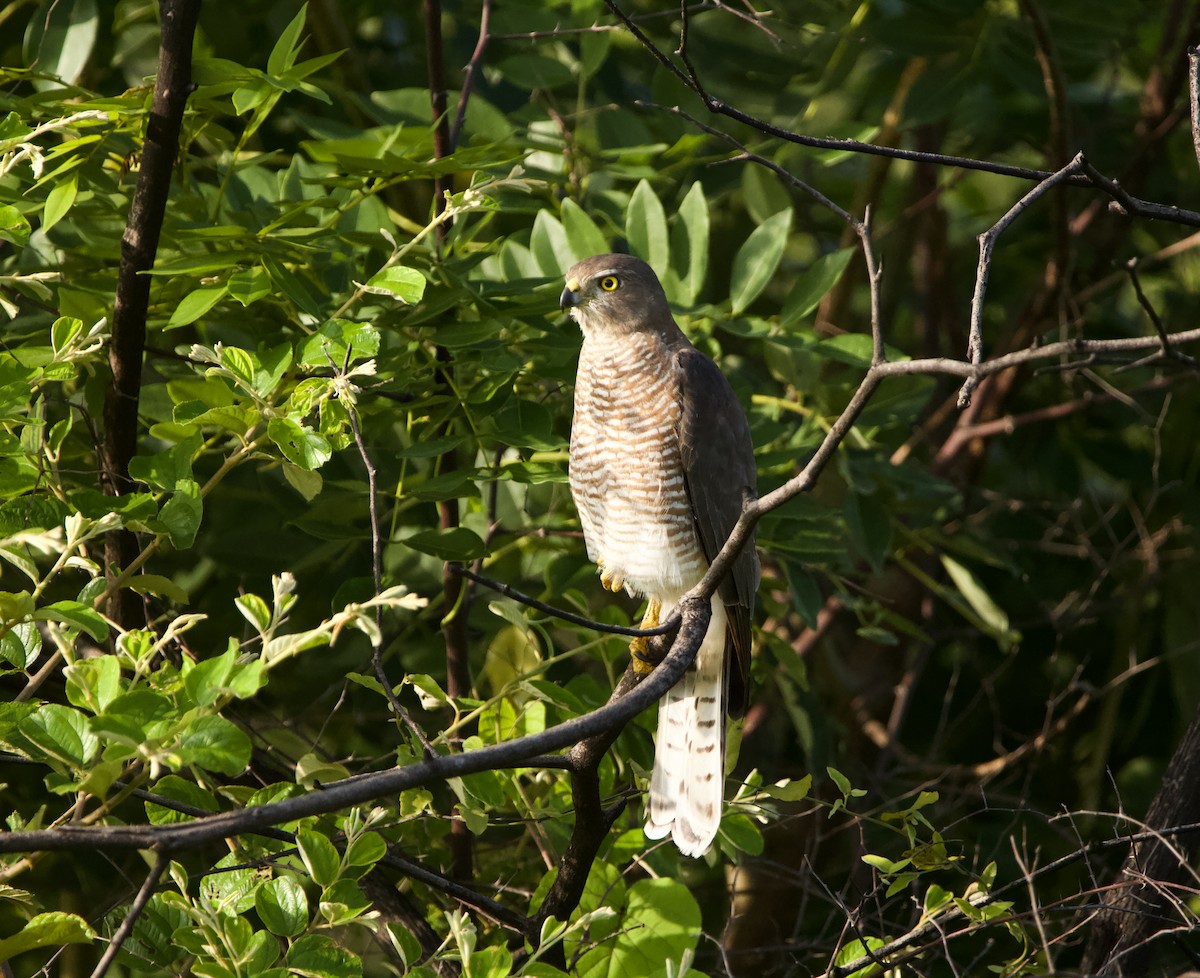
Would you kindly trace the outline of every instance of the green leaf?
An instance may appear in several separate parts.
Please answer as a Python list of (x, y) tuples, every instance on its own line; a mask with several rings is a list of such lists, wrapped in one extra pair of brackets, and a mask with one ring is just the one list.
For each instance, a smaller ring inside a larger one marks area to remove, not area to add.
[(77, 710), (57, 704), (44, 704), (33, 713), (23, 718), (18, 725), (18, 732), (47, 757), (76, 769), (81, 768), (91, 760), (99, 746), (99, 741), (91, 731), (87, 717)]
[(37, 659), (42, 647), (42, 639), (37, 627), (30, 621), (12, 624), (0, 637), (0, 659), (19, 670), (25, 670)]
[(204, 660), (193, 665), (185, 672), (183, 685), (192, 703), (199, 706), (207, 706), (219, 699), (226, 691), (226, 683), (234, 667), (235, 653), (231, 647), (220, 655)]
[(201, 523), (203, 512), (203, 503), (200, 496), (200, 486), (193, 481), (181, 481), (175, 491), (162, 507), (154, 525), (167, 534), (173, 547), (180, 551), (189, 549), (192, 545)]
[(57, 357), (83, 332), (83, 324), (81, 320), (75, 317), (58, 317), (51, 327), (51, 345)]
[(0, 941), (0, 962), (7, 961), (20, 954), (39, 948), (91, 942), (98, 939), (96, 932), (79, 916), (62, 912), (48, 912), (35, 915), (15, 934)]
[(5, 204), (0, 206), (0, 240), (22, 247), (27, 243), (31, 232), (31, 227), (29, 222), (15, 206)]
[[(687, 886), (672, 878), (642, 879), (628, 888), (618, 928), (609, 941), (603, 941), (580, 956), (577, 970), (580, 978), (607, 978), (618, 975), (659, 975), (664, 973), (664, 963), (670, 961), (678, 963), (686, 953), (694, 951), (701, 932), (701, 918), (699, 906)], [(593, 939), (604, 936), (592, 932)]]
[(341, 858), (333, 844), (325, 835), (310, 829), (301, 829), (297, 834), (297, 842), (300, 854), (313, 880), (324, 888), (338, 879), (341, 871)]
[[(165, 491), (174, 491), (180, 483), (193, 481), (192, 466), (193, 460), (200, 450), (203, 440), (202, 434), (196, 431), (171, 448), (151, 456), (135, 456), (129, 463), (130, 477)], [(140, 502), (139, 497), (126, 497), (134, 502)]]
[(43, 209), (41, 230), (46, 233), (66, 215), (75, 201), (78, 190), (78, 174), (73, 172), (68, 177), (57, 182), (48, 195)]
[(371, 903), (355, 880), (344, 877), (334, 882), (322, 892), (318, 911), (323, 919), (331, 926), (340, 926), (359, 918), (371, 908)]
[(836, 336), (821, 340), (816, 347), (818, 353), (823, 357), (857, 367), (869, 368), (873, 355), (873, 341), (871, 335), (860, 333), (843, 333)]
[(315, 299), (305, 283), (283, 263), (268, 257), (263, 259), (263, 263), (276, 287), (285, 295), (302, 311), (320, 320), (325, 317), (321, 304)]
[(548, 277), (559, 278), (576, 260), (563, 225), (547, 210), (541, 210), (536, 215), (530, 241), (530, 248), (542, 273)]
[(260, 596), (252, 593), (246, 593), (234, 599), (235, 605), (246, 620), (260, 633), (266, 632), (270, 625), (272, 617), (270, 607)]
[(190, 600), (188, 593), (174, 581), (161, 575), (143, 574), (138, 574), (128, 580), (125, 586), (139, 594), (148, 594), (167, 599), (177, 604), (184, 605), (188, 604)]
[(269, 276), (265, 268), (260, 265), (255, 265), (248, 268), (242, 269), (230, 276), (226, 286), (228, 294), (244, 307), (249, 305), (271, 294), (272, 288)]
[(179, 748), (180, 757), (185, 764), (193, 764), (206, 770), (233, 776), (238, 775), (244, 770), (249, 762), (251, 747), (250, 741), (245, 733), (231, 722), (220, 716), (201, 716), (190, 723), (183, 732)]
[(362, 964), (358, 957), (340, 946), (330, 938), (323, 935), (309, 934), (298, 938), (287, 951), (286, 960), (288, 967), (306, 978), (362, 978)]
[(995, 636), (1010, 636), (1010, 624), (1008, 616), (995, 602), (968, 568), (946, 554), (941, 554), (941, 561), (954, 584), (975, 613)]
[(365, 287), (369, 292), (394, 296), (404, 303), (415, 304), (421, 301), (426, 287), (426, 279), (419, 270), (401, 266), (390, 266), (378, 272), (369, 279)]
[(781, 325), (789, 326), (803, 319), (818, 307), (822, 299), (836, 283), (855, 254), (855, 249), (845, 248), (823, 255), (813, 262), (796, 281), (785, 302), (780, 317)]
[(108, 622), (93, 608), (73, 600), (65, 600), (56, 602), (36, 611), (33, 617), (37, 620), (52, 620), (76, 627), (88, 634), (95, 642), (104, 642), (109, 635)]
[(347, 349), (351, 350), (351, 361), (356, 362), (373, 357), (378, 353), (380, 345), (380, 334), (378, 329), (370, 324), (342, 319), (335, 319), (324, 323), (316, 333), (304, 339), (297, 348), (297, 360), (303, 366), (326, 370), (334, 367), (341, 369), (346, 358)]
[[(160, 778), (153, 786), (153, 794), (189, 807), (215, 813), (220, 807), (213, 795), (193, 782), (172, 774)], [(148, 821), (152, 824), (174, 824), (192, 820), (195, 816), (183, 813), (169, 807), (147, 800), (145, 804)]]
[(67, 697), (72, 705), (96, 713), (102, 712), (121, 691), (120, 664), (114, 655), (100, 655), (72, 662), (63, 671), (66, 682)]
[(511, 952), (506, 947), (495, 945), (476, 949), (472, 954), (467, 967), (464, 972), (467, 978), (508, 978), (512, 971), (513, 960)]
[[(853, 940), (844, 945), (838, 952), (834, 961), (835, 966), (843, 967), (857, 961), (885, 946), (886, 942), (879, 938), (873, 937)], [(847, 978), (866, 978), (880, 973), (879, 968), (873, 961), (869, 961), (867, 965), (851, 973)]]
[(255, 909), (259, 917), (270, 932), (278, 936), (291, 937), (298, 935), (307, 927), (309, 910), (306, 893), (292, 875), (282, 875), (268, 881), (255, 890)]
[(300, 36), (306, 22), (307, 3), (305, 3), (281, 34), (272, 49), (267, 61), (267, 72), (271, 75), (279, 77), (294, 65), (301, 43)]
[(428, 530), (420, 531), (405, 538), (403, 542), (414, 549), (446, 561), (467, 561), (486, 555), (487, 549), (482, 539), (474, 532), (464, 527), (457, 527), (446, 530)]
[(707, 273), (709, 249), (710, 224), (708, 203), (701, 182), (695, 181), (679, 206), (678, 217), (671, 229), (671, 264), (682, 290), (681, 301), (694, 304), (702, 289)]
[(752, 232), (735, 256), (732, 267), (730, 293), (732, 314), (739, 315), (757, 298), (772, 278), (782, 258), (790, 231), (793, 217), (793, 209), (787, 208), (770, 217)]
[(570, 84), (573, 80), (571, 69), (560, 61), (547, 55), (525, 53), (502, 59), (496, 66), (497, 71), (509, 82), (526, 90), (551, 89)]
[(661, 202), (648, 182), (643, 179), (637, 186), (630, 198), (626, 214), (626, 236), (632, 252), (646, 261), (661, 279), (667, 277), (670, 265), (670, 244), (665, 212)]
[(375, 832), (367, 832), (356, 838), (352, 844), (347, 848), (345, 856), (347, 864), (351, 866), (362, 867), (372, 866), (387, 853), (387, 845), (382, 836)]
[(779, 800), (793, 802), (804, 800), (810, 793), (812, 782), (812, 775), (806, 775), (801, 778), (777, 783), (766, 787), (767, 794)]
[[(36, 63), (38, 71), (59, 78), (69, 86), (79, 80), (90, 58), (98, 34), (99, 20), (95, 0), (76, 0), (67, 4), (49, 3), (42, 12), (32, 18), (27, 42), (28, 56), (27, 64)], [(39, 78), (34, 85), (40, 89), (60, 87), (47, 80)]]
[(723, 847), (734, 853), (740, 852), (752, 855), (760, 855), (765, 847), (761, 831), (749, 817), (739, 812), (734, 812), (725, 816), (720, 822), (719, 833)]
[(859, 554), (865, 557), (875, 572), (880, 572), (891, 544), (891, 520), (886, 508), (876, 496), (864, 496), (852, 491), (847, 494), (844, 501), (843, 512), (850, 540)]
[(561, 208), (561, 221), (573, 259), (578, 261), (591, 256), (606, 253), (611, 250), (605, 237), (590, 216), (571, 198), (564, 198)]
[(164, 328), (169, 330), (191, 324), (206, 314), (228, 293), (228, 286), (223, 284), (202, 286), (189, 293), (177, 306)]
[(304, 470), (314, 470), (323, 465), (332, 455), (332, 448), (329, 441), (318, 432), (288, 417), (271, 418), (268, 424), (268, 436), (276, 444), (286, 459)]

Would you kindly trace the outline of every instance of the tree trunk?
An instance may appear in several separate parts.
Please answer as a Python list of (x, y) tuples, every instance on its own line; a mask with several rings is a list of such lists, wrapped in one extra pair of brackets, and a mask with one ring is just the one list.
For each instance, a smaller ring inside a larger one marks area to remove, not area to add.
[(1193, 876), (1190, 866), (1197, 845), (1194, 834), (1172, 835), (1173, 828), (1200, 821), (1200, 711), (1199, 707), (1164, 773), (1162, 786), (1149, 807), (1145, 828), (1163, 835), (1134, 844), (1112, 888), (1103, 897), (1103, 907), (1094, 917), (1083, 961), (1083, 973), (1090, 975), (1146, 976), (1153, 936), (1172, 924), (1176, 917), (1175, 907), (1189, 895), (1172, 891)]

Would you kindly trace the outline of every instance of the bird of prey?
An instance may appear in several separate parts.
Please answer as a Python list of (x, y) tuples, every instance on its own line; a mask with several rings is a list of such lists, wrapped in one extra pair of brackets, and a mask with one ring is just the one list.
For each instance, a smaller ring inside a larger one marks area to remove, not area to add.
[[(756, 494), (756, 472), (748, 421), (729, 383), (715, 363), (692, 345), (673, 319), (661, 283), (647, 263), (630, 256), (608, 253), (583, 260), (568, 270), (561, 302), (581, 328), (583, 340), (575, 388), (569, 474), (589, 556), (600, 568), (602, 585), (648, 599), (642, 627), (656, 627), (701, 578), (727, 539), (747, 500)], [(723, 803), (725, 711), (742, 709), (750, 655), (752, 610), (760, 574), (753, 538), (744, 547), (712, 600), (711, 622), (692, 667), (660, 703), (654, 767), (650, 784), (644, 833), (654, 840), (670, 835), (682, 853), (696, 858), (708, 850), (717, 832)], [(635, 669), (649, 673), (644, 639), (631, 643)]]

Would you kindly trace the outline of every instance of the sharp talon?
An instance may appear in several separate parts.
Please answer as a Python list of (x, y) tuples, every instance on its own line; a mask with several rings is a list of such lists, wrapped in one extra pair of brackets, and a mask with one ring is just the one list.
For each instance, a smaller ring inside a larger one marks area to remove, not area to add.
[[(633, 638), (630, 644), (630, 652), (632, 657), (635, 674), (642, 678), (651, 673), (657, 662), (649, 656), (648, 639), (643, 637)], [(646, 629), (658, 627), (661, 610), (661, 601), (652, 597), (647, 604), (647, 608), (640, 627)]]
[(656, 663), (649, 658), (646, 638), (635, 638), (630, 645), (630, 651), (635, 674), (642, 678), (652, 673)]
[(601, 574), (601, 581), (602, 587), (615, 593), (620, 591), (624, 586), (624, 579), (618, 575), (604, 571)]

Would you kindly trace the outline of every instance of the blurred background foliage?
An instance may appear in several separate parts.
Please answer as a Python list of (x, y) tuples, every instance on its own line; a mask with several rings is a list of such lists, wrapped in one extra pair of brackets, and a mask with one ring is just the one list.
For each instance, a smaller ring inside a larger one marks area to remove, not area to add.
[[(356, 2), (203, 3), (188, 110), (152, 290), (136, 475), (147, 488), (115, 502), (99, 496), (98, 441), (107, 365), (94, 325), (108, 319), (158, 54), (157, 5), (143, 0), (15, 0), (0, 12), (0, 494), (4, 798), (13, 830), (91, 814), (93, 822), (177, 818), (127, 793), (126, 783), (203, 808), (225, 808), (419, 756), (419, 744), (393, 721), (370, 668), (369, 618), (352, 607), (373, 594), (366, 471), (353, 441), (352, 409), (379, 475), (385, 585), (408, 589), (389, 613), (384, 666), (438, 747), (503, 740), (600, 706), (625, 665), (625, 642), (552, 621), (476, 587), (445, 603), (442, 561), (456, 559), (561, 606), (618, 624), (634, 621), (637, 607), (598, 588), (565, 485), (577, 329), (557, 311), (562, 270), (593, 252), (628, 249), (656, 267), (688, 335), (721, 363), (750, 414), (764, 492), (796, 473), (851, 395), (870, 359), (868, 290), (853, 236), (835, 215), (665, 108), (704, 109), (597, 0), (503, 0), (490, 9), (489, 42), (477, 61), (481, 2), (446, 2), (440, 17), (454, 147), (439, 159), (421, 5)], [(596, 865), (565, 954), (580, 973), (662, 973), (686, 960), (706, 974), (815, 974), (936, 914), (943, 896), (1004, 882), (1141, 817), (1200, 698), (1195, 373), (1182, 361), (1155, 357), (1137, 364), (1068, 361), (994, 376), (960, 415), (952, 381), (922, 376), (887, 379), (813, 493), (769, 514), (758, 531), (764, 566), (754, 687), (718, 857), (693, 863), (641, 837), (639, 787), (652, 758), (651, 716), (630, 726), (601, 770), (606, 797), (631, 800)], [(1078, 152), (1143, 198), (1187, 207), (1197, 167), (1187, 131), (1186, 44), (1196, 42), (1196, 5), (966, 0), (691, 4), (686, 49), (706, 88), (739, 109), (787, 129), (1051, 170)], [(437, 872), (463, 871), (450, 835), (452, 805), (471, 833), (472, 884), (524, 914), (537, 904), (570, 831), (570, 794), (559, 772), (492, 772), (371, 810), (306, 822), (301, 849), (244, 839), (228, 853), (183, 855), (116, 965), (124, 973), (246, 973), (379, 974), (416, 969), (421, 929), (387, 917), (364, 878), (392, 843)], [(989, 172), (802, 147), (711, 116), (706, 118), (857, 215), (870, 206), (884, 271), (882, 328), (895, 357), (963, 357), (979, 235), (1029, 188)], [(1185, 227), (1123, 217), (1092, 191), (1072, 189), (1046, 196), (1000, 239), (983, 323), (987, 355), (1058, 339), (1145, 336), (1153, 329), (1123, 266), (1136, 259), (1145, 293), (1168, 331), (1192, 326), (1197, 241)], [(44, 921), (15, 973), (84, 974), (96, 957), (83, 941), (118, 924), (145, 871), (138, 855), (44, 855), (3, 870), (0, 934)], [(1013, 896), (1016, 924), (984, 926), (914, 963), (920, 973), (1049, 971), (1078, 961), (1083, 891), (1116, 870), (1120, 851), (1042, 878)], [(492, 922), (459, 916), (454, 900), (402, 876), (399, 885), (444, 949), (424, 969), (556, 974)], [(93, 538), (71, 538), (72, 518), (86, 535), (122, 523), (155, 548), (144, 568), (145, 626), (121, 635), (89, 608), (105, 587)], [(664, 52), (679, 45), (680, 9), (656, 0), (623, 5)], [(465, 626), (473, 688), (448, 699), (446, 618)], [(71, 661), (80, 635), (95, 647), (67, 670), (40, 674), (57, 643)], [(181, 613), (205, 616), (154, 645)], [(78, 913), (58, 932), (36, 913)], [(357, 624), (329, 644), (336, 615)]]

